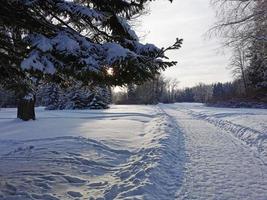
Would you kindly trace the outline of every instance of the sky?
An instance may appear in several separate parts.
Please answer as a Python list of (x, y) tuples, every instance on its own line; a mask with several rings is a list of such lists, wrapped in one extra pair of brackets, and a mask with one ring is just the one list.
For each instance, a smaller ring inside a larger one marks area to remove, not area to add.
[(137, 33), (141, 36), (141, 41), (144, 43), (151, 43), (155, 44), (159, 47), (166, 47), (174, 43), (177, 37), (185, 39), (181, 49), (167, 54), (170, 58), (170, 59), (178, 61), (178, 64), (174, 67), (167, 69), (164, 73), (165, 77), (175, 78), (180, 82), (179, 87), (181, 88), (194, 86), (198, 83), (226, 82), (232, 80), (231, 70), (227, 69), (229, 62), (230, 53), (227, 50), (222, 48), (221, 40), (213, 38), (212, 39), (205, 36), (207, 32), (212, 26), (216, 19), (214, 10), (210, 5), (208, 0), (174, 0), (173, 4), (166, 0), (160, 0), (154, 1), (150, 4), (150, 13), (142, 17), (139, 24), (136, 29)]

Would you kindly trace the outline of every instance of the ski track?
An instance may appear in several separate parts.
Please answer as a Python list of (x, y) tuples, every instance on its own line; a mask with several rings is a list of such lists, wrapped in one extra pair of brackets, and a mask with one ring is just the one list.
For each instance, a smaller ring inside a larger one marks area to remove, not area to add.
[(181, 187), (176, 194), (176, 199), (214, 199), (218, 200), (223, 199), (227, 200), (231, 199), (254, 200), (267, 200), (267, 167), (259, 156), (258, 156), (256, 151), (250, 148), (232, 135), (230, 132), (222, 129), (222, 126), (216, 126), (212, 121), (193, 116), (191, 111), (177, 105), (161, 105), (162, 109), (175, 119), (180, 128), (184, 136), (186, 157), (183, 182)]
[[(161, 104), (150, 109), (129, 106), (125, 107), (115, 107), (106, 113), (95, 112), (96, 116), (86, 117), (87, 111), (73, 112), (74, 116), (83, 120), (93, 118), (101, 119), (101, 115), (112, 120), (132, 120), (144, 123), (144, 130), (137, 134), (140, 139), (136, 149), (118, 145), (112, 146), (113, 142), (76, 135), (66, 136), (61, 135), (37, 138), (17, 139), (0, 139), (0, 200), (7, 200), (86, 200), (138, 199), (157, 200), (170, 200), (174, 199), (183, 200), (199, 199), (207, 200), (211, 199), (222, 200), (267, 200), (267, 168), (265, 157), (266, 148), (265, 137), (260, 131), (233, 123), (202, 112), (198, 112), (188, 106), (181, 104), (166, 105)], [(65, 112), (45, 112), (39, 123), (51, 119), (51, 116), (60, 121), (70, 117), (73, 111)], [(113, 140), (121, 142), (119, 133)], [(12, 130), (0, 127), (1, 131)], [(102, 124), (98, 127), (102, 129)], [(103, 139), (107, 136), (104, 134)]]
[(200, 112), (196, 112), (189, 109), (187, 112), (194, 117), (201, 120), (205, 120), (210, 123), (221, 129), (229, 132), (241, 140), (248, 145), (256, 150), (263, 162), (267, 165), (267, 132), (264, 133), (260, 131), (254, 129), (247, 126), (243, 125), (236, 124), (228, 120), (221, 119), (217, 118), (218, 116), (219, 115), (214, 115), (215, 117), (207, 115), (207, 114)]

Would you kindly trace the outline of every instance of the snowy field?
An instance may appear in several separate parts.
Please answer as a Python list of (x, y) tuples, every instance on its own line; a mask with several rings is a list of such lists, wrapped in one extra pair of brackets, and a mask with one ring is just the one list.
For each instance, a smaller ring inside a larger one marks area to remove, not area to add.
[(161, 200), (176, 199), (236, 199), (267, 200), (267, 156), (267, 110), (253, 109), (231, 109), (206, 107), (201, 104), (184, 104), (161, 105), (153, 106), (113, 106), (107, 110), (80, 110), (46, 111), (42, 108), (37, 108), (37, 120), (28, 122), (16, 120), (16, 109), (0, 109), (0, 199), (7, 200), (12, 199), (16, 200), (41, 199), (45, 200), (72, 199), (157, 199)]
[(264, 157), (265, 163), (267, 163), (267, 109), (261, 109), (239, 108), (226, 108), (206, 107), (201, 104), (192, 104), (185, 104), (179, 105), (188, 110), (190, 114), (196, 118), (205, 120), (218, 127), (231, 133), (238, 138), (248, 145), (255, 149)]

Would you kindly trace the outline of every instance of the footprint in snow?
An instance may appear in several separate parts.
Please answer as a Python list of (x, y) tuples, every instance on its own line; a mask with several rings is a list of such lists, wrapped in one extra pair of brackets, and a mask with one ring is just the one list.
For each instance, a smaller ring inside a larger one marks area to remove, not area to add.
[(40, 178), (48, 181), (52, 181), (51, 182), (55, 181), (55, 177), (53, 176), (42, 176), (38, 178)]
[(69, 191), (66, 193), (72, 197), (79, 198), (77, 197), (82, 197), (83, 195), (79, 192), (71, 191)]
[(9, 183), (6, 183), (5, 185), (8, 192), (8, 193), (13, 194), (15, 194), (17, 190), (17, 188), (13, 185)]
[(59, 155), (60, 153), (56, 151), (49, 151), (53, 154)]
[(41, 200), (39, 199), (50, 200), (60, 200), (58, 198), (53, 196), (49, 194), (45, 194), (41, 195), (37, 194), (31, 194), (31, 195), (33, 199), (37, 199)]
[(70, 183), (77, 184), (83, 184), (87, 181), (82, 179), (81, 179), (77, 177), (69, 176), (65, 176), (67, 175), (64, 176), (62, 177)]
[(65, 175), (64, 173), (60, 172), (53, 172), (50, 174), (55, 175), (62, 175), (60, 176)]
[(97, 182), (88, 184), (89, 187), (96, 188), (105, 186), (109, 183), (106, 181), (104, 182)]
[(36, 186), (45, 190), (47, 190), (51, 189), (51, 186), (47, 183), (40, 182), (37, 181), (33, 184)]

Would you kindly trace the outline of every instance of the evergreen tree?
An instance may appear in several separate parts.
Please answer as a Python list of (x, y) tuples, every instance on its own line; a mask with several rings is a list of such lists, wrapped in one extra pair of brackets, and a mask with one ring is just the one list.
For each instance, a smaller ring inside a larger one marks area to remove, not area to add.
[(47, 84), (44, 88), (42, 102), (43, 105), (47, 107), (45, 108), (49, 110), (54, 110), (58, 108), (59, 100), (62, 92), (60, 88), (57, 84), (53, 83), (51, 84)]
[(111, 87), (107, 86), (102, 86), (100, 87), (99, 88), (99, 92), (103, 98), (104, 103), (107, 105), (111, 104), (112, 102), (112, 96)]
[(192, 89), (190, 88), (186, 88), (184, 92), (185, 96), (184, 94), (184, 101), (187, 102), (194, 102), (195, 101), (194, 98), (194, 94)]
[(224, 93), (223, 84), (221, 83), (218, 83), (214, 84), (213, 88), (212, 97), (215, 101), (221, 100), (224, 95)]
[(75, 91), (70, 98), (68, 103), (65, 108), (68, 109), (82, 109), (86, 108), (85, 96), (83, 95), (84, 94), (78, 91)]
[[(161, 70), (176, 64), (176, 62), (167, 62), (164, 54), (167, 50), (171, 50), (180, 48), (182, 40), (177, 39), (174, 45), (167, 48), (158, 48), (151, 44), (141, 44), (137, 36), (129, 24), (129, 21), (142, 12), (147, 4), (148, 0), (134, 0), (130, 1), (118, 0), (29, 0), (0, 0), (0, 73), (0, 80), (7, 86), (11, 85), (19, 91), (19, 96), (23, 103), (27, 100), (34, 104), (34, 98), (24, 98), (34, 95), (34, 88), (31, 84), (31, 77), (42, 79), (53, 76), (53, 80), (62, 82), (67, 81), (70, 76), (85, 83), (93, 81), (113, 85), (122, 85), (133, 82), (141, 82), (151, 78)], [(114, 73), (111, 75), (106, 72), (112, 67)], [(21, 114), (19, 117), (25, 120)], [(20, 106), (25, 105), (21, 102)], [(26, 107), (23, 111), (27, 111)]]
[(108, 107), (108, 106), (98, 94), (95, 94), (93, 99), (91, 103), (89, 104), (89, 108), (92, 109), (107, 109)]
[[(138, 102), (136, 91), (136, 90), (138, 86), (137, 86), (133, 84), (128, 84), (127, 87), (127, 101), (129, 104), (133, 104)], [(145, 82), (144, 84), (146, 84)]]
[(88, 107), (91, 109), (105, 109), (109, 108), (110, 100), (110, 95), (107, 88), (102, 86), (98, 86), (93, 89), (93, 98), (91, 102), (89, 103)]

